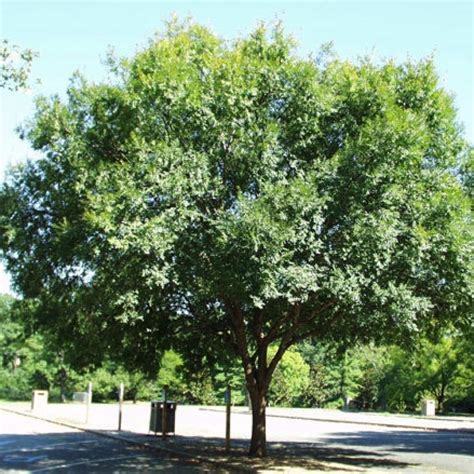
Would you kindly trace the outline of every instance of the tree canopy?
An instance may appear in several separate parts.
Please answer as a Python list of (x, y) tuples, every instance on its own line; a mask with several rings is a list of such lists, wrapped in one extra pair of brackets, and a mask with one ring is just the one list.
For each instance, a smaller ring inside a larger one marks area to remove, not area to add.
[(173, 344), (185, 351), (206, 355), (211, 362), (230, 352), (240, 358), (253, 406), (252, 454), (265, 454), (265, 404), (272, 373), (288, 348), (310, 336), (329, 341), (406, 340), (445, 321), (471, 322), (472, 271), (470, 200), (462, 186), (462, 158), (468, 153), (450, 97), (441, 87), (432, 61), (376, 64), (367, 59), (352, 62), (325, 55), (316, 60), (297, 57), (294, 44), (278, 26), (270, 32), (264, 26), (235, 42), (226, 42), (197, 24), (173, 24), (130, 59), (109, 62), (114, 80), (94, 84), (76, 74), (65, 98), (39, 98), (35, 116), (22, 133), (44, 157), (13, 170), (0, 192), (0, 246), (15, 283), (24, 296), (40, 300), (38, 320), (72, 347), (80, 343), (83, 354), (101, 355), (106, 349), (143, 368), (157, 364), (163, 350)]

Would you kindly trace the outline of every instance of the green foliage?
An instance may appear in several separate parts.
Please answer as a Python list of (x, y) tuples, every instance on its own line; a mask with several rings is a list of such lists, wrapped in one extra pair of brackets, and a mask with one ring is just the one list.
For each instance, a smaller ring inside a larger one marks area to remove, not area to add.
[(161, 361), (160, 368), (158, 374), (158, 379), (161, 386), (176, 386), (180, 384), (180, 380), (178, 374), (178, 370), (183, 364), (181, 356), (175, 352), (171, 351), (166, 351), (163, 355)]
[(366, 398), (372, 389), (372, 384), (370, 375), (369, 360), (365, 357), (368, 353), (372, 354), (375, 348), (371, 346), (359, 346), (349, 349), (344, 346), (336, 346), (332, 344), (313, 344), (309, 343), (300, 345), (299, 349), (310, 367), (310, 378), (308, 390), (305, 391), (303, 403), (307, 406), (342, 408), (346, 398), (353, 400), (359, 397), (363, 391), (367, 391)]
[(58, 391), (52, 398), (59, 398), (62, 392), (66, 391), (75, 373), (64, 365), (59, 350), (50, 346), (41, 334), (32, 333), (29, 323), (30, 313), (32, 309), (30, 305), (3, 294), (0, 298), (0, 323), (2, 330), (0, 334), (0, 397), (12, 399), (29, 399), (32, 389), (48, 389), (53, 385), (57, 385)]
[[(310, 372), (310, 367), (304, 360), (300, 353), (294, 349), (290, 349), (284, 355), (279, 365), (275, 371), (269, 391), (268, 397), (270, 404), (281, 406), (293, 406), (297, 404), (307, 390), (310, 382), (309, 374)], [(278, 348), (270, 348), (269, 354), (272, 358)]]
[(384, 404), (381, 392), (382, 381), (385, 375), (388, 355), (388, 347), (378, 347), (373, 344), (363, 345), (352, 348), (345, 354), (344, 363), (344, 372), (347, 379), (346, 384), (351, 387), (344, 391), (346, 395), (350, 397), (352, 401), (352, 405), (359, 409), (372, 409), (381, 407)]
[(436, 341), (421, 340), (409, 350), (395, 346), (360, 345), (340, 353), (332, 346), (304, 344), (299, 349), (310, 367), (310, 383), (304, 399), (305, 406), (332, 407), (340, 408), (344, 406), (344, 397), (348, 396), (351, 400), (351, 409), (368, 410), (387, 410), (395, 412), (417, 412), (420, 408), (420, 401), (425, 398), (436, 399), (439, 411), (447, 411), (455, 409), (463, 411), (472, 411), (473, 379), (473, 348), (465, 334), (448, 330)]
[[(466, 307), (468, 298), (465, 261), (469, 261), (462, 231), (467, 202), (452, 172), (464, 147), (449, 96), (439, 88), (433, 62), (374, 65), (366, 61), (355, 64), (335, 59), (322, 68), (293, 56), (291, 45), (278, 28), (269, 39), (263, 28), (229, 46), (199, 25), (175, 26), (132, 59), (115, 64), (116, 83), (90, 84), (78, 76), (68, 90), (68, 101), (39, 99), (35, 118), (24, 134), (45, 157), (13, 172), (2, 190), (2, 249), (16, 283), (26, 296), (39, 297), (46, 306), (42, 314), (58, 331), (66, 326), (70, 336), (81, 342), (93, 332), (95, 345), (105, 330), (109, 344), (121, 342), (128, 359), (143, 365), (142, 355), (154, 356), (169, 324), (189, 333), (193, 323), (221, 328), (232, 300), (251, 321), (260, 309), (265, 309), (265, 327), (274, 324), (296, 304), (303, 305), (305, 317), (295, 333), (302, 338), (309, 328), (332, 338), (332, 321), (337, 321), (337, 334), (368, 338), (376, 334), (408, 336), (436, 316), (444, 319)], [(53, 315), (59, 301), (45, 295), (61, 295), (61, 308)]]
[[(247, 387), (256, 404), (262, 404), (275, 369), (287, 349), (312, 335), (321, 341), (389, 343), (414, 340), (423, 332), (435, 332), (450, 322), (472, 325), (472, 216), (464, 160), (470, 149), (463, 140), (450, 95), (441, 88), (432, 59), (401, 63), (339, 60), (326, 52), (316, 61), (297, 57), (294, 46), (279, 26), (270, 31), (263, 26), (238, 41), (225, 42), (200, 25), (176, 22), (132, 58), (109, 62), (114, 79), (106, 83), (92, 83), (76, 75), (65, 98), (39, 98), (35, 115), (22, 134), (43, 157), (13, 170), (0, 190), (0, 248), (17, 288), (25, 297), (38, 299), (37, 323), (64, 344), (65, 357), (80, 367), (109, 355), (138, 370), (154, 370), (171, 344), (187, 359), (206, 360), (209, 368), (226, 358), (238, 356), (244, 369)], [(196, 378), (194, 393), (211, 394), (212, 369)], [(272, 359), (266, 357), (269, 346), (279, 346)]]
[(28, 83), (28, 79), (30, 75), (32, 61), (38, 54), (29, 49), (21, 50), (18, 46), (9, 44), (8, 40), (2, 39), (4, 40), (0, 40), (0, 89), (6, 88), (6, 89), (14, 91), (26, 88)]
[(233, 405), (246, 405), (248, 402), (247, 390), (241, 368), (238, 364), (234, 363), (225, 364), (217, 364), (213, 369), (214, 374), (213, 377), (215, 390), (218, 404), (222, 404), (225, 400), (225, 393), (228, 385), (230, 386), (232, 393), (231, 397)]
[(92, 382), (93, 392), (93, 402), (101, 402), (109, 400), (116, 400), (117, 398), (118, 387), (122, 380), (122, 377), (114, 371), (110, 367), (102, 367), (97, 369), (91, 373), (88, 373), (84, 375), (76, 386), (76, 391), (86, 391), (89, 382)]
[[(271, 405), (342, 408), (345, 396), (351, 398), (351, 409), (374, 410), (382, 409), (396, 412), (417, 411), (423, 398), (435, 398), (439, 409), (472, 412), (474, 408), (474, 359), (472, 334), (447, 330), (436, 341), (422, 340), (408, 351), (395, 346), (360, 345), (349, 349), (339, 348), (331, 344), (313, 344), (308, 342), (286, 352), (275, 372), (268, 396)], [(232, 387), (232, 401), (234, 405), (247, 405), (247, 393), (240, 367), (234, 363), (210, 366), (204, 361), (200, 369), (195, 365), (187, 366), (181, 355), (173, 351), (165, 351), (153, 377), (149, 378), (142, 372), (127, 370), (112, 360), (105, 360), (100, 367), (77, 373), (62, 358), (60, 348), (55, 347), (41, 334), (29, 334), (29, 307), (23, 303), (7, 295), (0, 297), (0, 398), (28, 400), (33, 389), (49, 389), (51, 401), (70, 400), (73, 391), (85, 391), (88, 383), (93, 382), (94, 402), (116, 401), (119, 384), (124, 383), (126, 400), (151, 400), (161, 398), (163, 386), (168, 385), (168, 397), (182, 403), (219, 405), (224, 403), (224, 393), (228, 384)], [(271, 347), (268, 357), (273, 357), (277, 347)]]
[(434, 399), (437, 403), (437, 410), (441, 412), (457, 408), (466, 411), (472, 410), (472, 383), (474, 373), (472, 365), (472, 361), (474, 354), (472, 346), (464, 341), (464, 336), (458, 332), (447, 331), (435, 341), (425, 339), (420, 341), (416, 348), (408, 352), (396, 347), (392, 347), (387, 351), (386, 364), (383, 377), (379, 383), (383, 404), (393, 411), (415, 411), (419, 409), (421, 400), (427, 398)]
[(340, 369), (342, 357), (333, 345), (319, 344), (314, 344), (309, 341), (300, 344), (298, 348), (310, 368), (309, 373), (309, 382), (308, 387), (304, 394), (303, 404), (310, 407), (318, 407), (329, 406), (329, 404), (335, 404), (340, 405), (342, 399), (341, 386), (341, 373)]
[(9, 367), (14, 368), (16, 364), (15, 357), (19, 348), (15, 344), (16, 340), (22, 335), (22, 325), (12, 319), (12, 309), (15, 299), (7, 295), (0, 295), (0, 325), (2, 329), (0, 333), (0, 346), (1, 368)]
[(474, 352), (472, 345), (467, 345), (460, 335), (447, 333), (440, 337), (434, 342), (427, 340), (422, 341), (414, 359), (414, 370), (419, 389), (424, 395), (437, 400), (437, 409), (442, 412), (446, 406), (454, 398), (466, 398), (473, 385), (474, 373), (472, 363)]

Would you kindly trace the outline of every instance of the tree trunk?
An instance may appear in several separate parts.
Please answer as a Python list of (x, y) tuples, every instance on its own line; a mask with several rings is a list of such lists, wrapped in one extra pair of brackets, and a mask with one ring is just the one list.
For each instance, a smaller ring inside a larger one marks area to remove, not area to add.
[(442, 381), (439, 393), (437, 396), (437, 403), (438, 401), (437, 411), (441, 414), (444, 410), (444, 404), (446, 396), (445, 397), (446, 391), (446, 385), (444, 381)]
[(66, 392), (64, 385), (61, 385), (60, 390), (60, 395), (61, 403), (66, 403), (67, 399)]
[(444, 411), (445, 393), (444, 386), (441, 392), (437, 398), (438, 404), (438, 405), (437, 409), (439, 413), (445, 412)]
[(259, 388), (254, 388), (253, 390), (249, 391), (251, 396), (252, 404), (252, 432), (251, 443), (249, 453), (250, 456), (258, 457), (262, 457), (266, 456), (266, 406), (267, 402), (266, 397), (266, 390), (262, 390)]

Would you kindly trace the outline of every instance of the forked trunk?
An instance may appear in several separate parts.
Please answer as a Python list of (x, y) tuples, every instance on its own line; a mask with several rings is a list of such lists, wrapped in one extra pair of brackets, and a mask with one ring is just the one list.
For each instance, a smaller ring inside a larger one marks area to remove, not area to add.
[(250, 456), (258, 457), (262, 457), (266, 456), (266, 390), (261, 390), (256, 388), (251, 392), (252, 406), (252, 432), (251, 443), (249, 453)]

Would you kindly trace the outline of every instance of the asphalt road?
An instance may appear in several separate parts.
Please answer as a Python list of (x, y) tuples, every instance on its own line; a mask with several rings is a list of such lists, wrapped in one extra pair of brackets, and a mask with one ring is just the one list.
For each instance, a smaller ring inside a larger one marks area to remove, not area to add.
[[(330, 424), (307, 421), (299, 421), (294, 428), (299, 430), (299, 435), (294, 437), (296, 446), (307, 446), (308, 450), (312, 446), (321, 453), (320, 458), (360, 468), (369, 471), (377, 471), (388, 470), (409, 473), (413, 472), (422, 473), (463, 473), (470, 474), (474, 473), (474, 435), (460, 431), (446, 432), (438, 432), (347, 424)], [(317, 431), (314, 430), (315, 424), (319, 425)], [(279, 428), (273, 424), (274, 430)]]
[(108, 438), (7, 412), (0, 410), (0, 472), (5, 473), (33, 472), (56, 473), (104, 473), (159, 472), (180, 473), (207, 472), (204, 467), (191, 465), (158, 452), (142, 449)]
[[(311, 461), (327, 462), (331, 468), (340, 472), (350, 470), (369, 472), (437, 473), (457, 473), (474, 474), (474, 433), (470, 430), (433, 431), (387, 426), (378, 426), (359, 424), (271, 417), (267, 417), (267, 435), (269, 448), (277, 453), (282, 446), (293, 452), (294, 466), (310, 470), (312, 466)], [(244, 427), (249, 432), (250, 424), (250, 415), (234, 414), (232, 420), (232, 432), (244, 435)], [(208, 411), (202, 409), (203, 419), (207, 418), (210, 425), (223, 426), (223, 415), (215, 416)], [(241, 439), (248, 436), (239, 436)]]
[[(322, 469), (327, 472), (374, 472), (433, 473), (474, 473), (474, 435), (472, 430), (426, 431), (415, 429), (318, 420), (293, 419), (269, 416), (267, 422), (269, 456), (279, 460), (278, 471), (283, 466), (286, 472), (307, 472)], [(158, 450), (141, 449), (115, 440), (32, 418), (0, 410), (0, 472), (172, 472), (216, 472), (200, 464), (191, 464), (178, 457), (171, 457)], [(220, 410), (183, 406), (177, 409), (177, 436), (167, 441), (167, 447), (217, 460), (223, 445), (224, 413)], [(133, 439), (146, 441), (160, 447), (161, 439), (148, 436), (149, 404), (127, 406), (124, 413), (125, 434)], [(247, 413), (235, 411), (232, 416), (232, 443), (234, 452), (245, 452), (248, 447), (252, 418)], [(116, 424), (116, 407), (108, 405), (93, 406), (90, 428), (112, 433)], [(60, 411), (62, 420), (75, 406), (52, 406), (49, 415)], [(248, 462), (244, 456), (238, 460), (240, 467)], [(298, 413), (288, 409), (287, 414)], [(319, 418), (325, 414), (317, 412)]]

